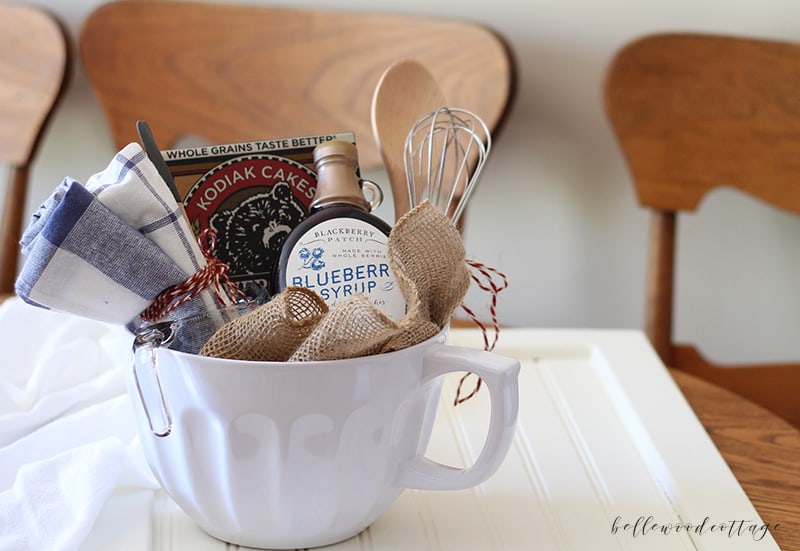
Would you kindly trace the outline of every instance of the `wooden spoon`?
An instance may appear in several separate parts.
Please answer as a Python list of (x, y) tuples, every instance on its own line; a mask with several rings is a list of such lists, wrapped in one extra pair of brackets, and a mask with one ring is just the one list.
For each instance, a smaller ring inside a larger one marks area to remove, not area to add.
[(404, 149), (407, 136), (412, 127), (421, 117), (446, 105), (444, 95), (435, 79), (423, 65), (413, 60), (401, 60), (388, 67), (377, 84), (372, 100), (371, 113), (371, 122), (374, 138), (383, 160), (389, 179), (394, 201), (396, 221), (410, 209), (409, 196), (404, 164)]

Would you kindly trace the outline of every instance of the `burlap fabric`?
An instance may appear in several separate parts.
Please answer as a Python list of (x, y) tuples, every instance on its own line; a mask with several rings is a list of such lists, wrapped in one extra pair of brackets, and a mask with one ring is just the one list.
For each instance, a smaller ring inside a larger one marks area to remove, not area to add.
[(314, 291), (299, 287), (288, 288), (257, 309), (225, 325), (214, 334), (201, 350), (201, 354), (221, 358), (267, 361), (305, 361), (343, 359), (397, 350), (419, 343), (435, 335), (446, 325), (462, 301), (470, 285), (470, 275), (465, 259), (465, 252), (459, 231), (441, 211), (426, 201), (403, 216), (392, 229), (388, 243), (390, 265), (396, 276), (408, 306), (406, 315), (398, 322), (391, 320), (369, 302), (364, 295), (354, 295), (330, 310)]

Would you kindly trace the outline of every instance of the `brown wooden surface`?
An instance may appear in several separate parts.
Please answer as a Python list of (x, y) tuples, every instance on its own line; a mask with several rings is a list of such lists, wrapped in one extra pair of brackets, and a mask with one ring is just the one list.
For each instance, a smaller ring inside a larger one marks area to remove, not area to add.
[(21, 166), (13, 166), (9, 172), (9, 178), (0, 216), (0, 294), (13, 291), (18, 268), (19, 244), (24, 216), (23, 212), (27, 193), (29, 168), (27, 163)]
[(765, 409), (735, 394), (681, 371), (672, 369), (671, 374), (760, 515), (762, 521), (769, 524), (772, 535), (783, 551), (800, 551), (800, 431)]
[(800, 213), (800, 196), (797, 192), (797, 176), (800, 172), (800, 114), (797, 91), (800, 87), (800, 44), (701, 34), (656, 34), (631, 42), (619, 51), (609, 66), (605, 90), (607, 111), (633, 175), (639, 200), (642, 205), (663, 210), (693, 210), (707, 191), (719, 186), (733, 186), (780, 208)]
[(675, 230), (676, 217), (674, 213), (654, 210), (651, 214), (647, 280), (646, 290), (645, 331), (657, 353), (666, 365), (672, 365), (672, 358), (671, 354), (673, 289)]
[(102, 5), (86, 21), (80, 36), (82, 60), (93, 87), (105, 111), (118, 148), (137, 139), (135, 120), (147, 119), (159, 144), (165, 149), (187, 134), (207, 143), (226, 143), (347, 131), (355, 132), (361, 168), (381, 167), (381, 159), (372, 136), (370, 113), (373, 91), (386, 68), (399, 59), (416, 59), (432, 73), (452, 106), (471, 109), (495, 129), (505, 114), (514, 90), (514, 68), (507, 45), (496, 33), (482, 25), (458, 19), (427, 18), (379, 13), (294, 9), (217, 3), (132, 0)]
[(8, 164), (11, 168), (0, 221), (0, 294), (11, 292), (16, 275), (20, 236), (28, 182), (29, 165), (36, 152), (43, 129), (63, 91), (68, 76), (69, 56), (67, 39), (61, 24), (49, 13), (33, 6), (0, 3), (0, 33), (3, 43), (0, 47), (0, 164)]
[(673, 279), (675, 270), (674, 255), (680, 244), (675, 241), (676, 213), (694, 209), (705, 193), (718, 186), (730, 186), (774, 206), (800, 214), (800, 72), (800, 44), (701, 34), (655, 34), (630, 42), (618, 52), (609, 65), (604, 93), (607, 114), (631, 173), (639, 202), (654, 212), (651, 232), (645, 319), (647, 334), (665, 364), (690, 372), (736, 392), (765, 407), (800, 427), (800, 364), (738, 367), (717, 366), (686, 346), (677, 347), (673, 339)]
[(718, 367), (708, 362), (694, 346), (677, 344), (671, 347), (672, 364), (682, 370), (768, 407), (770, 411), (800, 429), (800, 366), (793, 364), (771, 364), (739, 365), (730, 368)]

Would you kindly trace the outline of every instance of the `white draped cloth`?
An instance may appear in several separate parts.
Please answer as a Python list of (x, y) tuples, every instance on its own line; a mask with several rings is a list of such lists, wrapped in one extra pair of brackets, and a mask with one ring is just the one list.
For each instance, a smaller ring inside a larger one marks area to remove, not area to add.
[(122, 327), (68, 314), (35, 308), (14, 297), (0, 304), (0, 550), (62, 551), (82, 549), (98, 517), (113, 494), (121, 492), (150, 492), (158, 486), (143, 457), (136, 434), (136, 424), (125, 386), (125, 373), (131, 366), (132, 335)]

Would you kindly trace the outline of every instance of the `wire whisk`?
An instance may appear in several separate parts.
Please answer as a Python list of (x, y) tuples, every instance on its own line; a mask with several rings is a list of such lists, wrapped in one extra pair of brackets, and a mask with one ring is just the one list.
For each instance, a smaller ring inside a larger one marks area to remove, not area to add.
[(461, 216), (474, 189), (491, 148), (491, 138), (489, 129), (482, 119), (468, 110), (455, 108), (442, 107), (418, 119), (410, 131), (406, 140), (404, 158), (410, 209), (427, 200), (444, 212), (455, 225)]

